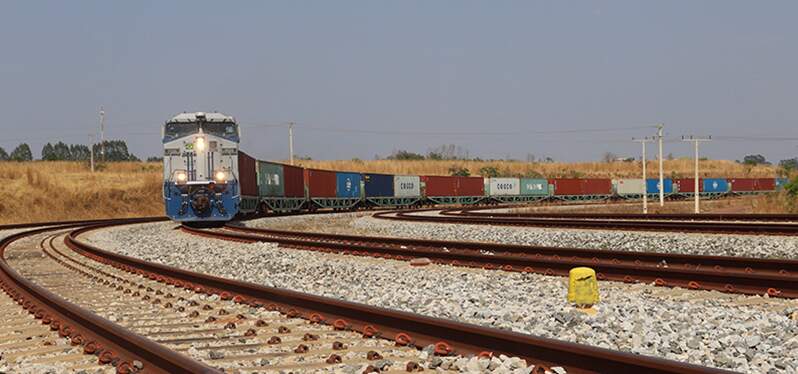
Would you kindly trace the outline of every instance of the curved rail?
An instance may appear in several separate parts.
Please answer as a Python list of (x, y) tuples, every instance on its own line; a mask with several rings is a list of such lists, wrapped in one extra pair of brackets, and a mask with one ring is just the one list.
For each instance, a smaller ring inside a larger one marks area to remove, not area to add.
[(585, 266), (595, 269), (599, 278), (630, 283), (644, 282), (662, 286), (722, 291), (732, 293), (754, 294), (788, 298), (798, 298), (798, 260), (745, 258), (739, 257), (674, 254), (649, 252), (618, 251), (594, 249), (532, 246), (492, 243), (447, 241), (386, 237), (377, 237), (249, 228), (236, 225), (229, 225), (225, 228), (238, 232), (226, 232), (198, 230), (184, 227), (184, 231), (212, 237), (244, 241), (270, 241), (297, 248), (402, 259), (426, 257), (437, 263), (511, 271), (533, 272), (548, 275), (567, 276), (571, 268)]
[(418, 347), (442, 343), (451, 348), (450, 354), (503, 354), (520, 357), (538, 365), (562, 365), (571, 373), (622, 372), (669, 373), (718, 373), (726, 371), (656, 358), (647, 357), (494, 329), (371, 306), (197, 273), (137, 259), (105, 251), (77, 240), (80, 234), (108, 225), (97, 225), (77, 229), (65, 239), (69, 247), (95, 260), (169, 284), (208, 294), (218, 294), (223, 298), (254, 306), (265, 306), (269, 309), (280, 311), (290, 316), (300, 317), (321, 323), (326, 323), (372, 336), (393, 337), (399, 344), (409, 344)]
[(579, 218), (549, 218), (455, 215), (451, 215), (451, 210), (447, 210), (450, 215), (426, 216), (415, 215), (416, 211), (402, 212), (390, 212), (375, 214), (374, 217), (383, 219), (425, 222), (488, 225), (526, 226), (537, 227), (557, 227), (587, 229), (636, 230), (645, 231), (664, 231), (710, 233), (751, 234), (792, 235), (798, 234), (798, 224), (753, 222), (703, 222), (627, 220), (611, 220), (603, 219), (591, 220)]
[[(0, 241), (0, 284), (5, 292), (30, 313), (61, 336), (85, 347), (85, 352), (97, 355), (100, 362), (114, 365), (120, 373), (136, 372), (140, 370), (155, 373), (209, 373), (218, 371), (210, 367), (161, 346), (93, 313), (65, 300), (42, 287), (26, 279), (8, 265), (4, 256), (5, 250), (10, 243), (28, 236), (49, 231), (79, 227), (84, 224), (72, 222), (65, 224), (56, 224), (11, 235)], [(150, 222), (160, 220), (164, 218), (146, 218), (142, 219), (108, 220), (101, 225)]]
[(791, 222), (798, 223), (798, 214), (752, 214), (730, 213), (708, 213), (690, 214), (672, 213), (650, 214), (628, 213), (580, 213), (544, 212), (485, 212), (484, 210), (519, 208), (510, 206), (500, 206), (498, 207), (476, 207), (442, 210), (440, 215), (459, 216), (495, 217), (516, 218), (558, 218), (591, 219), (654, 220), (697, 221), (742, 221)]

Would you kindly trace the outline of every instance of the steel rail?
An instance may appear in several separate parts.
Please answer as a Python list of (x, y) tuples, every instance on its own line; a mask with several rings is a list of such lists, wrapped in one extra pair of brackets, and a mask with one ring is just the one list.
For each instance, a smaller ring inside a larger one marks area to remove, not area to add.
[[(147, 372), (152, 373), (214, 373), (219, 371), (162, 346), (74, 304), (58, 296), (44, 288), (24, 278), (7, 263), (4, 253), (9, 244), (26, 237), (51, 231), (80, 227), (85, 224), (78, 222), (71, 222), (64, 224), (55, 224), (10, 235), (0, 241), (0, 284), (5, 292), (30, 313), (62, 337), (69, 339), (73, 345), (83, 345), (85, 353), (97, 355), (99, 363), (113, 365), (119, 373)], [(100, 225), (139, 223), (158, 221), (164, 218), (143, 218), (139, 219), (105, 220)], [(98, 224), (97, 221), (88, 221), (92, 224)]]
[(692, 214), (670, 213), (649, 214), (631, 213), (592, 213), (534, 212), (487, 212), (483, 210), (505, 209), (514, 208), (510, 206), (501, 206), (499, 207), (477, 207), (453, 209), (446, 209), (441, 211), (441, 215), (515, 218), (562, 218), (585, 219), (613, 219), (636, 220), (666, 220), (689, 221), (749, 221), (790, 222), (798, 223), (798, 214), (770, 214), (760, 213), (754, 214), (732, 213), (706, 213)]
[(306, 318), (319, 323), (329, 323), (336, 327), (357, 331), (371, 336), (388, 337), (394, 336), (395, 341), (419, 347), (431, 344), (449, 346), (452, 354), (503, 354), (520, 357), (536, 365), (561, 365), (571, 373), (726, 373), (724, 370), (687, 364), (663, 359), (637, 355), (479, 326), (355, 303), (197, 273), (105, 251), (77, 240), (78, 236), (88, 231), (109, 226), (102, 224), (73, 230), (64, 241), (70, 248), (93, 259), (127, 271), (143, 275), (155, 280), (209, 294), (217, 294), (224, 299), (280, 311), (290, 316)]
[(593, 220), (560, 218), (494, 217), (468, 216), (422, 216), (414, 215), (415, 212), (389, 212), (374, 215), (382, 219), (426, 222), (489, 225), (525, 226), (540, 227), (556, 227), (588, 229), (638, 230), (645, 231), (664, 231), (710, 233), (751, 234), (792, 235), (798, 234), (798, 224), (772, 223), (753, 222), (747, 223), (721, 222), (697, 222), (659, 221), (655, 222), (620, 220)]
[(245, 241), (267, 241), (297, 248), (404, 259), (425, 257), (437, 263), (564, 276), (574, 267), (585, 266), (593, 268), (600, 279), (635, 283), (644, 282), (662, 286), (709, 290), (756, 295), (767, 294), (774, 297), (798, 298), (798, 260), (765, 259), (623, 251), (514, 245), (491, 243), (463, 242), (362, 236), (248, 228), (228, 225), (227, 229), (239, 232), (208, 231), (184, 228), (187, 232), (223, 239)]

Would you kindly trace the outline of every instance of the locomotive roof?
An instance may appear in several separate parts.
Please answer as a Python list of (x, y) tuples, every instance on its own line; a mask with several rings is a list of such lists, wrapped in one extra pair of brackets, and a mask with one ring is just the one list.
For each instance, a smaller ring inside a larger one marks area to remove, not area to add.
[(171, 123), (176, 122), (185, 123), (196, 122), (198, 116), (204, 116), (206, 122), (229, 122), (236, 123), (235, 118), (221, 113), (215, 112), (198, 112), (188, 113), (184, 112), (176, 115), (166, 123)]

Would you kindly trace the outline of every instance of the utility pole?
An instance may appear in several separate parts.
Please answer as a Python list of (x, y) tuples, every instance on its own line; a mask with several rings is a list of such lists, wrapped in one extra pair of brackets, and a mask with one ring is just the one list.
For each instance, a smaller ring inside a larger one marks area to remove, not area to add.
[(101, 158), (103, 162), (105, 161), (104, 142), (105, 138), (104, 137), (105, 113), (102, 106), (101, 105), (99, 114), (100, 116), (100, 135), (101, 147), (100, 151), (101, 155)]
[(290, 164), (294, 166), (294, 161), (293, 140), (293, 130), (294, 122), (290, 122), (288, 123), (289, 135), (289, 152)]
[(642, 144), (642, 158), (641, 156), (642, 164), (642, 176), (643, 180), (642, 187), (643, 211), (644, 215), (648, 213), (647, 199), (646, 166), (646, 143), (652, 142), (654, 140), (647, 137), (640, 139), (633, 139), (633, 141), (638, 142)]
[(89, 134), (89, 140), (90, 158), (90, 162), (91, 172), (93, 173), (95, 172), (94, 155), (93, 149), (94, 143), (94, 136), (93, 134)]
[(663, 132), (664, 124), (657, 124), (657, 131), (659, 154), (658, 156), (659, 160), (659, 195), (660, 207), (664, 206), (664, 182), (663, 159)]
[(691, 135), (688, 139), (688, 137), (682, 136), (682, 141), (689, 142), (694, 142), (694, 148), (695, 167), (694, 182), (694, 213), (698, 214), (700, 212), (699, 203), (699, 143), (711, 141), (711, 135), (706, 138), (696, 138)]

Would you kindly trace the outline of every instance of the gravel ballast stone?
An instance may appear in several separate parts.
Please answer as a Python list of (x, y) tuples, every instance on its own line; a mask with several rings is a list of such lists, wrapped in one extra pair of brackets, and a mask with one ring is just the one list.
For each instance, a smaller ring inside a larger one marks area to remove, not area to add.
[[(274, 243), (243, 244), (197, 237), (175, 230), (176, 224), (168, 222), (120, 227), (95, 232), (83, 237), (99, 247), (130, 256), (209, 274), (362, 303), (612, 349), (746, 372), (767, 373), (795, 373), (798, 367), (794, 353), (798, 348), (798, 322), (788, 316), (798, 308), (796, 301), (657, 287), (643, 284), (599, 283), (601, 299), (596, 316), (587, 315), (566, 304), (567, 279), (540, 275), (454, 267), (434, 264), (415, 268), (407, 262), (278, 248)], [(357, 226), (370, 217), (346, 217)], [(269, 219), (301, 219), (302, 216)], [(336, 219), (325, 215), (324, 221)]]

